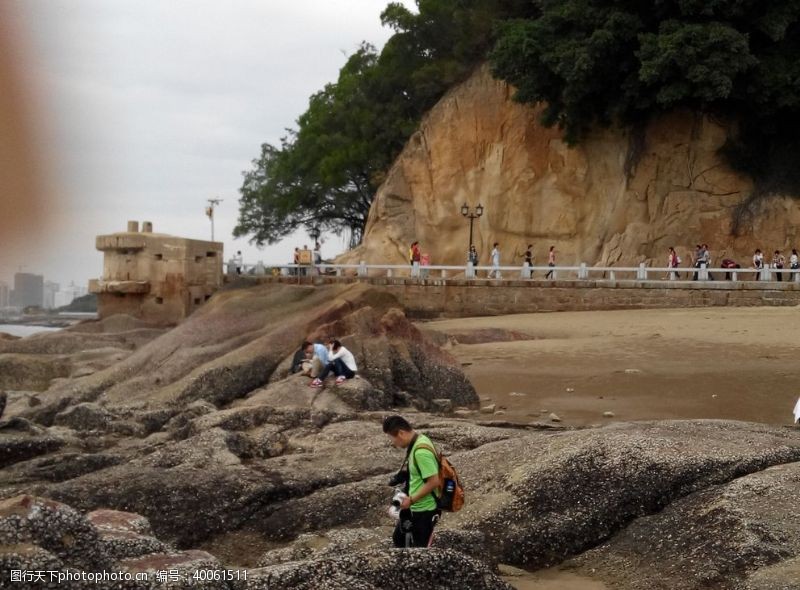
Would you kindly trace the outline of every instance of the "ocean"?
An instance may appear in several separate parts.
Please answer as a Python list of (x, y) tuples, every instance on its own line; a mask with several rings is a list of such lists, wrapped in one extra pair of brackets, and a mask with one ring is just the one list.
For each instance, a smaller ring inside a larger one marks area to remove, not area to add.
[(36, 333), (57, 331), (63, 328), (13, 324), (0, 324), (0, 332), (2, 332), (16, 336), (25, 337)]

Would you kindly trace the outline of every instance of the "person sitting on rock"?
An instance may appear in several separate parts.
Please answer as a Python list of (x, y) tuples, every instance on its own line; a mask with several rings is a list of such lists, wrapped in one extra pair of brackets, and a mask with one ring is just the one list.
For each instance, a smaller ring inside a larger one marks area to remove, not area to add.
[(311, 356), (309, 349), (313, 350), (313, 346), (309, 341), (304, 341), (294, 355), (292, 362), (291, 373), (299, 373), (301, 372), (305, 374), (311, 370)]
[(436, 498), (433, 491), (440, 486), (439, 467), (436, 456), (430, 449), (435, 449), (428, 436), (416, 433), (407, 420), (399, 415), (386, 416), (383, 422), (383, 431), (397, 448), (408, 449), (402, 470), (407, 464), (408, 476), (406, 486), (403, 491), (406, 495), (400, 503), (400, 515), (393, 534), (394, 547), (405, 548), (413, 547), (424, 548), (429, 546), (432, 539), (434, 528), (441, 514)]
[(305, 352), (311, 360), (310, 376), (315, 377), (321, 374), (330, 361), (328, 347), (320, 343), (312, 343), (306, 340), (305, 345)]
[(328, 362), (321, 374), (310, 383), (311, 387), (322, 387), (324, 382), (328, 375), (332, 372), (336, 375), (336, 384), (342, 384), (345, 380), (355, 378), (357, 371), (357, 366), (353, 354), (337, 340), (331, 340), (329, 344), (329, 351)]

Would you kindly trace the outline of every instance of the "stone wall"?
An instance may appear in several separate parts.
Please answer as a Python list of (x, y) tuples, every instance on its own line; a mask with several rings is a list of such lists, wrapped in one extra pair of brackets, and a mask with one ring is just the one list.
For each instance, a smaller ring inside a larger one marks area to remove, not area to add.
[[(714, 282), (708, 283), (622, 280), (616, 281), (573, 280), (567, 281), (469, 281), (461, 279), (437, 279), (419, 280), (404, 278), (366, 278), (371, 285), (382, 287), (397, 298), (410, 317), (422, 318), (435, 317), (464, 317), (537, 312), (700, 307), (800, 306), (800, 283)], [(354, 282), (360, 280), (353, 277), (306, 277), (298, 280), (303, 284), (324, 284), (334, 282)], [(260, 282), (299, 283), (297, 278), (279, 277), (259, 277)]]

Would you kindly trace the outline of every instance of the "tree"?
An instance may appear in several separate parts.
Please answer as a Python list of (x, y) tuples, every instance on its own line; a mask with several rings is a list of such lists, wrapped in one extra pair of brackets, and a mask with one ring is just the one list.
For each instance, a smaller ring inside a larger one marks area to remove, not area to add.
[(722, 152), (732, 166), (754, 177), (759, 191), (800, 194), (800, 173), (795, 163), (800, 153), (794, 130), (800, 119), (800, 0), (767, 3), (762, 0), (657, 0), (648, 3), (635, 0), (537, 0), (542, 13), (532, 18), (510, 20), (502, 24), (490, 57), (494, 74), (516, 87), (515, 99), (524, 103), (545, 103), (542, 120), (546, 126), (560, 125), (568, 142), (577, 143), (596, 125), (640, 125), (653, 116), (679, 107), (729, 118), (739, 130)]
[(300, 227), (316, 225), (330, 231), (350, 230), (353, 244), (360, 241), (374, 195), (392, 163), (416, 128), (422, 115), (435, 104), (448, 88), (465, 78), (485, 55), (491, 45), (494, 23), (509, 15), (528, 15), (534, 8), (528, 0), (418, 0), (419, 13), (413, 13), (400, 4), (390, 3), (380, 18), (396, 31), (379, 54), (372, 45), (364, 44), (347, 60), (336, 81), (310, 97), (308, 110), (297, 120), (297, 130), (290, 130), (279, 146), (264, 144), (260, 155), (244, 173), (238, 222), (234, 236), (249, 236), (256, 244), (273, 243)]

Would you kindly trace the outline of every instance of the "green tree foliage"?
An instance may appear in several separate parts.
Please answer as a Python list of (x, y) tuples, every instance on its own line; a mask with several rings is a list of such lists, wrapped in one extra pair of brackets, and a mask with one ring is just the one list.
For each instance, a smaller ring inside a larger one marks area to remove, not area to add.
[(279, 146), (263, 144), (260, 156), (244, 174), (236, 236), (249, 236), (256, 244), (273, 243), (300, 227), (316, 226), (336, 232), (349, 228), (354, 243), (360, 240), (372, 200), (389, 167), (418, 125), (420, 118), (454, 84), (464, 79), (491, 47), (493, 26), (499, 19), (532, 15), (535, 9), (529, 0), (417, 0), (418, 12), (412, 12), (399, 3), (389, 4), (381, 16), (383, 24), (396, 31), (381, 52), (366, 43), (346, 61), (337, 81), (311, 97), (308, 108)]
[(563, 127), (568, 142), (576, 143), (596, 125), (637, 125), (657, 114), (679, 107), (726, 117), (738, 124), (739, 132), (723, 150), (732, 166), (754, 177), (759, 191), (781, 191), (800, 194), (800, 167), (789, 164), (800, 156), (795, 130), (800, 122), (800, 0), (658, 0), (643, 2), (636, 0), (536, 0), (542, 14), (534, 18), (510, 20), (502, 24), (491, 57), (494, 74), (517, 87), (516, 99), (525, 103), (544, 102), (543, 124)]

